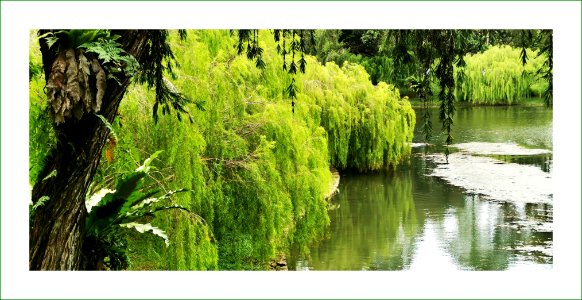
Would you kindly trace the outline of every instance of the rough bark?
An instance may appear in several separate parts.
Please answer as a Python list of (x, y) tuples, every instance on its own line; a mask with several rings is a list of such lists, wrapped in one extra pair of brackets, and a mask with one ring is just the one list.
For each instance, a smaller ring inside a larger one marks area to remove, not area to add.
[[(34, 270), (77, 270), (86, 268), (82, 252), (86, 211), (84, 203), (88, 188), (99, 164), (103, 147), (106, 143), (109, 131), (94, 114), (85, 114), (78, 120), (72, 117), (55, 127), (58, 139), (57, 146), (49, 156), (41, 178), (56, 169), (56, 176), (38, 183), (33, 187), (32, 198), (34, 203), (44, 196), (48, 196), (49, 200), (37, 209), (31, 223), (29, 234), (29, 269)], [(125, 92), (130, 83), (130, 78), (124, 78), (121, 85), (114, 80), (108, 80), (106, 90), (99, 113), (112, 123)], [(119, 41), (127, 52), (139, 60), (143, 55), (148, 36), (147, 31), (138, 31), (132, 30), (113, 32), (122, 36)], [(45, 44), (41, 42), (41, 49), (46, 78), (50, 78), (52, 65), (57, 56), (49, 50)]]

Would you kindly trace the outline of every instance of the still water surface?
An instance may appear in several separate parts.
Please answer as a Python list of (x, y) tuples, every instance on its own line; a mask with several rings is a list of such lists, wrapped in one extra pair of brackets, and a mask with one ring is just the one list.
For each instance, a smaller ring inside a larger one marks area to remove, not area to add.
[[(410, 161), (393, 171), (370, 174), (342, 174), (339, 190), (331, 202), (335, 209), (329, 211), (331, 223), (328, 237), (305, 253), (294, 252), (289, 259), (289, 265), (291, 270), (473, 270), (544, 269), (552, 268), (552, 230), (553, 206), (551, 200), (542, 202), (525, 199), (517, 201), (502, 201), (477, 193), (469, 192), (460, 185), (455, 186), (438, 177), (429, 176), (437, 165), (429, 156), (443, 152), (443, 147), (437, 143), (444, 140), (443, 133), (434, 135), (433, 141), (436, 145), (414, 148)], [(512, 143), (525, 147), (552, 150), (552, 111), (542, 107), (471, 107), (458, 109), (455, 119), (454, 135), (456, 143), (479, 142)], [(489, 155), (500, 164), (537, 166), (547, 178), (551, 177), (552, 153), (536, 155)], [(418, 116), (414, 143), (424, 142), (419, 128), (422, 122)], [(440, 128), (437, 116), (438, 112), (433, 110), (433, 128)]]

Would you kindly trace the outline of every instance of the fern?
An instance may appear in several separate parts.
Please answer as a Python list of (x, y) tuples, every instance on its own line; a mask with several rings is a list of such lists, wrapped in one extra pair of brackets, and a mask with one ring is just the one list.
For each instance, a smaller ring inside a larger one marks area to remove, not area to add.
[(116, 143), (118, 140), (118, 138), (114, 130), (112, 125), (104, 116), (97, 114), (95, 114), (104, 124), (110, 131), (110, 133)]
[(37, 209), (38, 207), (43, 206), (46, 202), (50, 200), (50, 197), (48, 196), (42, 196), (37, 202), (37, 203), (33, 205), (32, 209), (33, 211)]
[(124, 72), (126, 76), (133, 76), (139, 69), (139, 64), (133, 56), (126, 54), (125, 50), (122, 49), (121, 44), (117, 43), (114, 39), (108, 39), (100, 38), (99, 40), (79, 45), (77, 48), (84, 48), (86, 53), (93, 53), (97, 55), (97, 57), (111, 74), (118, 73), (122, 71)]
[(117, 191), (114, 190), (106, 189), (101, 189), (101, 190), (94, 194), (86, 200), (85, 204), (86, 206), (87, 211), (90, 213), (92, 209), (92, 207), (96, 206), (105, 196), (109, 194), (113, 194)]
[(38, 207), (42, 206), (51, 199), (50, 198), (49, 196), (43, 196), (30, 208), (30, 210), (29, 212), (31, 220)]
[(57, 52), (64, 49), (73, 48), (77, 48), (84, 44), (90, 43), (96, 41), (100, 39), (107, 39), (114, 40), (120, 37), (118, 36), (110, 37), (110, 30), (61, 30), (54, 32), (48, 32), (39, 36), (39, 39), (45, 39), (48, 47), (50, 50), (56, 43), (58, 46)]
[(42, 179), (42, 181), (45, 181), (51, 178), (53, 178), (57, 176), (57, 172), (56, 170), (52, 170), (49, 174)]
[(150, 232), (155, 235), (158, 236), (163, 239), (166, 245), (166, 247), (169, 246), (169, 239), (167, 235), (163, 230), (148, 223), (144, 224), (132, 222), (131, 223), (127, 223), (119, 224), (120, 227), (129, 228), (133, 228), (139, 232), (141, 233)]
[(100, 249), (106, 253), (102, 255), (97, 255), (96, 259), (100, 260), (106, 257), (115, 261), (128, 261), (125, 252), (117, 248), (106, 246), (120, 244), (125, 245), (124, 241), (117, 241), (120, 239), (125, 240), (125, 235), (119, 232), (118, 228), (133, 228), (142, 233), (151, 233), (163, 239), (166, 246), (169, 246), (169, 239), (163, 230), (148, 223), (141, 223), (146, 216), (155, 218), (157, 212), (175, 209), (179, 209), (191, 214), (202, 224), (207, 224), (200, 216), (192, 213), (185, 207), (171, 203), (167, 204), (176, 193), (191, 191), (187, 188), (168, 192), (158, 197), (153, 196), (160, 191), (154, 189), (142, 190), (142, 179), (156, 168), (151, 165), (153, 161), (162, 151), (157, 151), (144, 161), (142, 165), (124, 176), (117, 183), (115, 189), (102, 189), (86, 199), (86, 206), (88, 214), (86, 221), (86, 236), (96, 249)]

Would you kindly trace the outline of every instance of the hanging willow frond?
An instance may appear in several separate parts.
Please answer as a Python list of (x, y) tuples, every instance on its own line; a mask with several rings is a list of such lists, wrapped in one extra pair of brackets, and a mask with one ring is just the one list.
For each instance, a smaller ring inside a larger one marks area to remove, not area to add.
[(190, 122), (193, 123), (193, 120), (190, 114), (186, 109), (186, 105), (190, 103), (194, 103), (195, 102), (178, 91), (178, 90), (167, 78), (163, 77), (162, 80), (163, 84), (156, 88), (156, 101), (153, 108), (153, 117), (156, 124), (158, 121), (158, 109), (160, 106), (162, 110), (162, 114), (169, 114), (172, 107), (176, 112), (176, 116), (179, 121), (181, 121), (181, 114), (186, 114), (188, 117)]
[[(176, 112), (177, 119), (181, 121), (182, 113), (187, 115), (192, 124), (193, 120), (186, 108), (187, 104), (191, 103), (195, 103), (198, 108), (202, 107), (201, 101), (195, 102), (185, 95), (179, 92), (177, 88), (163, 75), (168, 74), (174, 79), (176, 75), (173, 71), (173, 67), (178, 66), (168, 40), (169, 34), (168, 30), (148, 30), (148, 42), (146, 45), (146, 53), (139, 62), (142, 67), (141, 71), (136, 78), (139, 83), (146, 84), (150, 88), (154, 87), (156, 91), (156, 97), (153, 109), (153, 117), (156, 124), (159, 118), (157, 109), (162, 108), (162, 114), (170, 114), (172, 107)], [(179, 32), (180, 37), (185, 39), (185, 32)]]
[[(307, 62), (305, 58), (305, 49), (304, 30), (298, 30), (274, 29), (272, 32), (274, 40), (277, 44), (277, 53), (281, 56), (283, 61), (282, 66), (282, 70), (293, 76), (298, 70), (302, 73), (305, 73)], [(262, 57), (263, 53), (263, 48), (259, 46), (259, 30), (254, 30), (242, 29), (237, 31), (237, 44), (235, 45), (238, 55), (245, 53), (248, 59), (254, 60), (257, 68), (261, 69), (265, 69), (266, 65)], [(292, 109), (293, 113), (298, 88), (295, 84), (295, 79), (292, 77), (292, 81), (285, 91), (291, 100)], [(291, 61), (287, 63), (287, 57), (289, 53), (291, 56)], [(295, 55), (300, 55), (300, 59), (296, 62)]]

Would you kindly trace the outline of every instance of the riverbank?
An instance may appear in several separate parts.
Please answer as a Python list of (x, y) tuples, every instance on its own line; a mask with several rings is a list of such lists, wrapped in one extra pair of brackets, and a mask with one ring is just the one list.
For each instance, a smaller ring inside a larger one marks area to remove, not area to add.
[[(455, 105), (457, 108), (462, 107), (468, 107), (491, 106), (511, 106), (534, 107), (538, 107), (545, 106), (544, 99), (542, 98), (537, 97), (533, 98), (527, 98), (521, 99), (517, 102), (511, 105), (505, 104), (475, 104), (467, 102), (456, 102)], [(413, 109), (424, 108), (423, 100), (419, 98), (410, 98), (409, 101)], [(430, 107), (439, 107), (440, 103), (437, 99), (433, 99), (429, 106)]]
[(331, 168), (330, 170), (332, 175), (332, 181), (330, 182), (329, 189), (325, 196), (325, 199), (329, 200), (338, 190), (338, 188), (340, 181), (340, 176), (339, 172), (335, 168)]

